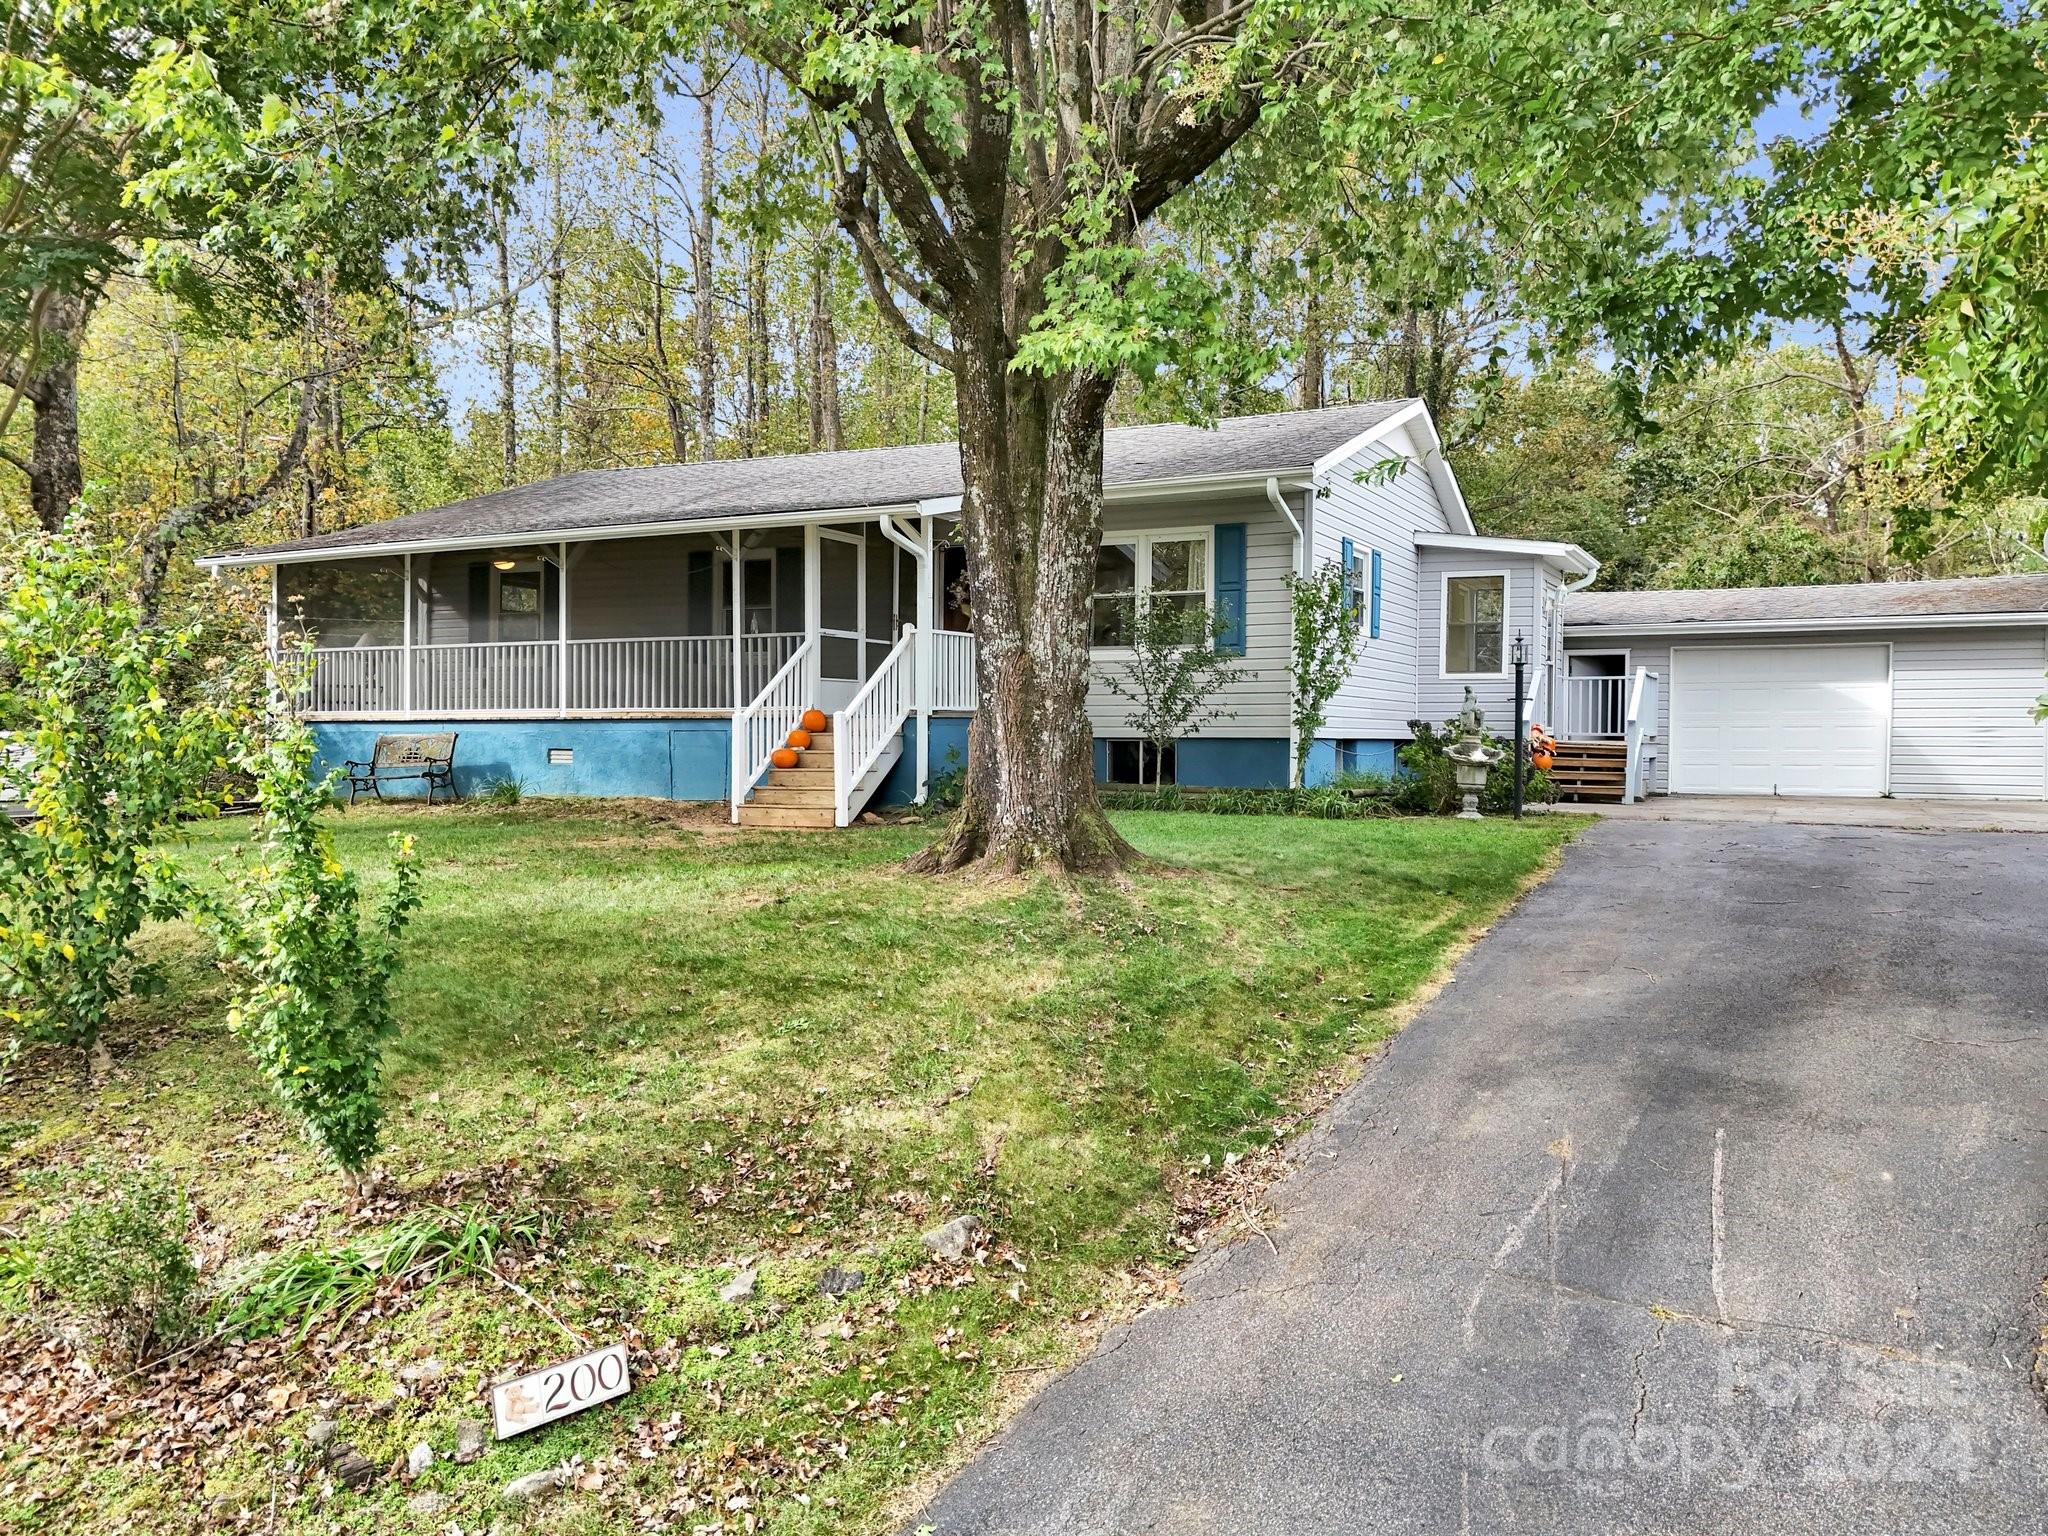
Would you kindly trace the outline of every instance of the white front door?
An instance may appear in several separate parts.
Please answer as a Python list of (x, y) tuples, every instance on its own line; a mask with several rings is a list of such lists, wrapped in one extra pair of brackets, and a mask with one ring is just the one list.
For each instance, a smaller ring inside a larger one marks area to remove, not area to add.
[(865, 676), (861, 625), (865, 607), (865, 532), (847, 533), (826, 529), (820, 531), (819, 708), (830, 715), (851, 702)]
[(1691, 647), (1673, 649), (1670, 691), (1670, 786), (1673, 793), (1803, 796), (1878, 796), (1886, 793), (1891, 701), (1890, 650), (1886, 644)]

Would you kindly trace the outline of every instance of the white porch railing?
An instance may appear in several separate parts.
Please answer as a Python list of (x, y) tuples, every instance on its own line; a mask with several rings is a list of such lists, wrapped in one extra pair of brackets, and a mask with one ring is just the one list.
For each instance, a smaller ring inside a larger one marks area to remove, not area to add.
[(1538, 713), (1543, 695), (1543, 688), (1546, 671), (1545, 663), (1536, 663), (1527, 680), (1520, 723), (1521, 735), (1526, 738), (1532, 724), (1539, 723)]
[[(300, 707), (314, 715), (435, 718), (613, 712), (728, 711), (736, 704), (731, 635), (555, 641), (537, 641), (316, 649)], [(804, 638), (798, 633), (772, 633), (741, 636), (737, 700), (752, 698), (783, 667)], [(557, 691), (557, 668), (567, 659), (567, 693)], [(413, 684), (409, 700), (404, 685), (407, 655), (412, 658)]]
[(1630, 679), (1625, 676), (1578, 676), (1565, 678), (1560, 726), (1562, 736), (1567, 739), (1619, 739), (1624, 736)]
[(978, 704), (977, 644), (974, 634), (966, 631), (935, 630), (929, 637), (933, 671), (930, 706), (933, 710), (973, 711)]
[(461, 714), (537, 713), (557, 709), (556, 671), (558, 647), (552, 640), (420, 646), (413, 649), (415, 670), (411, 706), (412, 713), (426, 717)]
[[(403, 686), (406, 651), (401, 645), (326, 649), (314, 652), (314, 661), (298, 706), (309, 713), (350, 714), (396, 712), (404, 708)], [(299, 670), (295, 662), (289, 670)]]
[(795, 728), (808, 705), (807, 695), (811, 685), (809, 661), (818, 643), (812, 637), (803, 640), (750, 703), (736, 713), (732, 727), (731, 819), (737, 823), (741, 806), (768, 767), (770, 754), (785, 742), (789, 732)]
[(1653, 744), (1658, 738), (1657, 726), (1659, 709), (1660, 675), (1639, 667), (1630, 683), (1623, 730), (1626, 752), (1625, 799), (1630, 804), (1644, 797), (1648, 768), (1655, 755)]
[(855, 798), (864, 780), (899, 734), (916, 701), (916, 627), (907, 625), (900, 639), (848, 705), (834, 716), (835, 824), (845, 826), (852, 820)]

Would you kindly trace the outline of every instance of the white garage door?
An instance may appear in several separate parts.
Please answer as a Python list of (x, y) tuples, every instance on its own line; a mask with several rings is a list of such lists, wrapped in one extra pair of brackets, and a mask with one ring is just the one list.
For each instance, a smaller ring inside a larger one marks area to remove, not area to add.
[(1670, 782), (1673, 793), (1875, 796), (1885, 793), (1891, 692), (1889, 647), (1882, 645), (1789, 645), (1676, 648), (1672, 653)]

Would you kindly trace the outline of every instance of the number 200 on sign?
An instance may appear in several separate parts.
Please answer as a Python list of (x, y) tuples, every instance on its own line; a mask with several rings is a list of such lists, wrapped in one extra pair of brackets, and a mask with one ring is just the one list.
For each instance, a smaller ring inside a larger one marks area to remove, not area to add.
[(492, 1396), (496, 1438), (503, 1440), (624, 1395), (631, 1387), (625, 1345), (615, 1344), (529, 1374), (494, 1388)]

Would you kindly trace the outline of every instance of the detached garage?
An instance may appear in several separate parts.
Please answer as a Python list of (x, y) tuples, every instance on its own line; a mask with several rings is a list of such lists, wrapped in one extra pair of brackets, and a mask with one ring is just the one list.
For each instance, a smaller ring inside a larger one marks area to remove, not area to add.
[(1655, 755), (1647, 780), (1652, 791), (1678, 794), (2048, 799), (2048, 728), (2033, 720), (2033, 707), (2048, 685), (2048, 574), (1952, 581), (1730, 590), (1571, 594), (1563, 617), (1568, 665), (1574, 673), (1656, 673), (1660, 683)]

